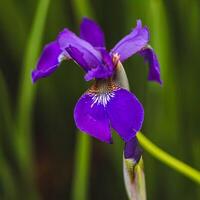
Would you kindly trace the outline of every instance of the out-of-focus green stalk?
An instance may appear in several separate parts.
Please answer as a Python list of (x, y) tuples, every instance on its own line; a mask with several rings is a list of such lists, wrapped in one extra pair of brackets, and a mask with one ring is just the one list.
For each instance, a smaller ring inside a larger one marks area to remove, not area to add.
[(74, 174), (73, 180), (72, 195), (72, 200), (88, 200), (88, 190), (89, 180), (88, 180), (90, 168), (90, 163), (91, 145), (90, 136), (80, 132), (78, 132), (77, 139), (75, 155)]
[[(2, 73), (0, 69), (0, 92), (1, 96), (0, 101), (0, 105), (1, 115), (3, 116), (0, 116), (1, 122), (2, 125), (3, 123), (6, 130), (6, 132), (7, 132), (11, 133), (13, 129), (12, 130), (13, 121), (11, 112), (10, 98), (8, 93), (8, 89)], [(0, 131), (3, 132), (1, 129)]]
[[(5, 199), (12, 199), (16, 198), (17, 194), (17, 190), (15, 186), (15, 181), (12, 175), (10, 167), (3, 152), (3, 144), (5, 137), (9, 137), (9, 140), (13, 130), (12, 128), (13, 124), (13, 120), (11, 115), (11, 111), (10, 98), (8, 93), (8, 89), (2, 73), (0, 69), (0, 92), (1, 96), (0, 101), (0, 147), (0, 174), (1, 180), (0, 185), (3, 187), (4, 193), (3, 195)], [(4, 199), (1, 195), (0, 198)], [(3, 134), (5, 133), (6, 135)]]
[[(3, 195), (1, 192), (0, 197), (0, 199), (18, 199), (17, 196), (18, 196), (16, 184), (17, 184), (13, 178), (13, 174), (12, 174), (10, 166), (5, 158), (3, 154), (2, 149), (1, 149), (0, 150), (0, 173), (1, 181), (3, 182), (0, 182), (1, 186), (3, 189)], [(1, 148), (1, 146), (0, 147)]]
[[(148, 84), (148, 97), (152, 97), (149, 95), (157, 95), (152, 102), (151, 98), (147, 99), (147, 104), (148, 108), (151, 113), (155, 110), (155, 118), (152, 119), (157, 122), (154, 128), (158, 133), (162, 132), (159, 130), (162, 130), (164, 134), (160, 135), (156, 135), (162, 140), (171, 144), (175, 142), (177, 148), (177, 143), (179, 136), (179, 126), (178, 115), (177, 90), (175, 82), (175, 65), (176, 65), (173, 52), (174, 50), (172, 42), (170, 35), (170, 29), (168, 20), (166, 12), (166, 8), (163, 0), (148, 0), (148, 7), (147, 24), (150, 26), (151, 40), (150, 42), (155, 50), (159, 60), (161, 68), (161, 76), (163, 80), (163, 84), (162, 88), (156, 89), (159, 87), (154, 87), (154, 85)], [(154, 106), (155, 98), (158, 98), (162, 106), (157, 107), (157, 111)], [(152, 121), (149, 121), (149, 127), (152, 126)], [(166, 118), (168, 119), (168, 123), (166, 123)]]
[[(158, 87), (157, 85), (148, 83), (146, 91), (145, 108), (146, 117), (145, 128), (148, 134), (161, 143), (167, 148), (171, 148), (176, 149), (176, 154), (182, 154), (182, 149), (181, 142), (183, 138), (180, 131), (179, 117), (178, 92), (177, 85), (175, 81), (175, 76), (176, 64), (174, 55), (174, 44), (172, 40), (171, 30), (171, 24), (168, 17), (169, 16), (167, 10), (166, 1), (160, 0), (147, 0), (145, 8), (146, 16), (146, 23), (149, 28), (150, 32), (150, 43), (154, 49), (158, 57), (160, 63), (161, 71), (161, 75), (163, 82), (163, 87)], [(160, 175), (164, 172), (163, 177), (167, 182), (171, 181), (174, 177), (175, 173), (173, 172), (168, 174), (166, 169), (162, 168), (157, 169), (154, 161), (148, 159), (148, 168), (146, 168), (146, 173), (148, 173), (147, 183), (150, 192), (151, 190), (153, 198), (159, 198), (160, 194), (162, 194), (162, 191), (156, 191), (157, 187), (157, 182), (160, 181)], [(172, 192), (166, 194), (166, 199), (178, 198), (181, 194), (184, 187), (184, 183), (180, 177), (176, 177), (168, 186)], [(176, 185), (180, 185), (178, 189), (175, 189)], [(150, 179), (152, 184), (148, 184)]]
[(164, 151), (158, 147), (154, 144), (148, 139), (140, 132), (138, 132), (137, 137), (139, 142), (143, 148), (147, 151), (153, 156), (157, 159), (175, 170), (180, 173), (184, 175), (194, 181), (200, 184), (200, 171), (197, 170), (182, 162)]
[(50, 0), (40, 0), (38, 6), (29, 38), (27, 43), (27, 47), (25, 53), (22, 70), (19, 90), (18, 107), (16, 119), (17, 121), (17, 133), (16, 137), (18, 138), (18, 144), (21, 151), (20, 155), (22, 156), (22, 161), (29, 160), (28, 158), (30, 153), (29, 151), (31, 146), (31, 117), (34, 100), (35, 88), (31, 81), (31, 71), (35, 66), (41, 45), (42, 37), (43, 32), (46, 18)]
[[(31, 81), (31, 71), (35, 66), (41, 45), (43, 32), (45, 24), (48, 8), (49, 8), (50, 0), (40, 0), (37, 8), (29, 38), (28, 37), (27, 45), (23, 62), (23, 68), (22, 68), (20, 84), (19, 89), (18, 103), (16, 119), (16, 136), (18, 156), (20, 166), (22, 175), (23, 175), (25, 180), (27, 180), (27, 184), (30, 183), (31, 185), (30, 187), (33, 187), (31, 182), (33, 177), (31, 177), (33, 173), (32, 152), (31, 124), (31, 117), (34, 100), (35, 88)], [(28, 188), (31, 189), (33, 188)]]
[[(89, 174), (90, 159), (91, 153), (90, 151), (91, 147), (91, 142), (90, 137), (82, 133), (79, 133), (77, 137), (75, 153), (74, 173), (72, 189), (72, 199), (75, 200), (87, 200), (88, 198)], [(80, 21), (82, 17), (86, 16), (90, 17), (94, 17), (93, 13), (88, 0), (73, 0), (73, 6), (75, 14), (78, 23)]]
[(11, 49), (10, 53), (13, 57), (17, 58), (18, 55), (18, 58), (21, 52), (22, 52), (23, 42), (27, 32), (27, 26), (26, 19), (19, 10), (17, 1), (11, 0), (1, 0), (0, 3), (0, 22), (1, 30), (4, 34), (5, 31), (6, 40), (7, 38), (6, 43), (9, 43)]

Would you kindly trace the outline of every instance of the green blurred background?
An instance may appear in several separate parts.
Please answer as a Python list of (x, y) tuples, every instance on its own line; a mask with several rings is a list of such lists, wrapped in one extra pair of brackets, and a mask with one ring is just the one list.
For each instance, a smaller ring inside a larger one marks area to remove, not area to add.
[[(54, 40), (58, 32), (66, 26), (77, 33), (82, 16), (93, 17), (102, 27), (105, 32), (108, 49), (113, 47), (115, 43), (131, 30), (136, 25), (136, 19), (140, 19), (149, 27), (151, 35), (151, 44), (157, 53), (161, 66), (161, 72), (164, 83), (162, 87), (154, 83), (146, 83), (148, 69), (141, 57), (135, 56), (127, 61), (124, 65), (129, 79), (131, 89), (137, 96), (143, 104), (145, 109), (145, 120), (142, 131), (149, 138), (168, 152), (200, 170), (200, 139), (199, 135), (200, 125), (200, 95), (199, 91), (200, 53), (200, 0), (178, 0), (174, 1), (150, 0), (56, 0), (0, 0), (0, 6), (0, 147), (0, 199), (6, 200), (19, 199), (40, 199), (57, 200), (71, 199), (75, 165), (74, 161), (76, 140), (80, 133), (77, 132), (73, 119), (73, 109), (77, 100), (91, 83), (85, 83), (82, 70), (71, 62), (64, 62), (56, 72), (51, 77), (41, 80), (36, 84), (32, 85), (30, 75), (42, 46), (50, 41)], [(114, 145), (108, 145), (91, 138), (90, 172), (88, 179), (88, 199), (123, 200), (127, 199), (123, 181), (122, 166), (122, 156), (123, 144), (119, 137), (114, 134)], [(200, 199), (200, 187), (196, 184), (156, 160), (144, 151), (144, 157), (148, 200), (195, 199)], [(40, 6), (40, 14), (34, 24), (35, 14), (39, 4)]]

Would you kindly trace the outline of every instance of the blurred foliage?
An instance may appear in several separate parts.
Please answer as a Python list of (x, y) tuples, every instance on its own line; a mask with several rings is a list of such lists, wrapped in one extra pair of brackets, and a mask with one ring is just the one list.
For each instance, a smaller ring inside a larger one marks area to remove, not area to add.
[[(124, 64), (129, 80), (131, 89), (143, 103), (145, 108), (145, 119), (143, 131), (150, 138), (169, 152), (184, 161), (199, 169), (200, 165), (200, 139), (199, 135), (200, 125), (199, 121), (200, 115), (199, 73), (200, 19), (200, 2), (196, 0), (171, 1), (157, 0), (122, 0), (112, 1), (66, 0), (50, 1), (47, 18), (41, 14), (37, 19), (36, 30), (40, 32), (35, 39), (36, 43), (32, 42), (33, 46), (29, 46), (29, 60), (24, 60), (27, 55), (27, 47), (30, 36), (34, 34), (33, 22), (40, 0), (0, 0), (0, 41), (1, 45), (0, 54), (0, 199), (10, 200), (15, 199), (70, 199), (74, 169), (75, 142), (77, 134), (73, 118), (73, 109), (77, 100), (91, 83), (85, 83), (82, 70), (71, 62), (64, 62), (52, 76), (37, 83), (37, 92), (36, 85), (31, 85), (30, 74), (36, 60), (39, 49), (45, 44), (54, 39), (59, 31), (66, 27), (78, 32), (78, 26), (82, 16), (93, 16), (104, 29), (108, 48), (112, 48), (114, 44), (134, 27), (139, 18), (149, 27), (151, 34), (151, 43), (158, 55), (161, 65), (161, 71), (164, 82), (162, 87), (146, 81), (147, 73), (147, 67), (140, 56), (135, 56)], [(115, 133), (113, 145), (104, 144), (92, 139), (91, 160), (89, 186), (89, 199), (117, 199), (122, 200), (127, 198), (124, 187), (122, 172), (122, 153), (123, 143)], [(200, 199), (200, 190), (199, 186), (155, 160), (144, 152), (144, 161), (145, 167), (148, 199), (162, 199)], [(26, 92), (36, 91), (36, 96), (30, 100), (23, 98), (22, 81), (25, 80)], [(19, 115), (19, 103), (22, 111), (30, 115), (23, 117)], [(30, 136), (21, 142), (21, 131)], [(47, 8), (41, 8), (41, 13), (45, 14)], [(37, 29), (43, 22), (45, 25)], [(42, 45), (39, 38), (43, 38)], [(23, 163), (21, 159), (25, 159)]]

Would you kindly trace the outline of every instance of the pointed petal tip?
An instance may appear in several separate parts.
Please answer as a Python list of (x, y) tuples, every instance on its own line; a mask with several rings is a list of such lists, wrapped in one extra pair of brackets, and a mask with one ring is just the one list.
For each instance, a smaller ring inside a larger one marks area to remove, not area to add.
[(148, 82), (149, 81), (157, 83), (162, 87), (163, 85), (163, 80), (162, 80), (159, 78), (154, 79), (150, 78), (148, 78)]
[(159, 86), (163, 86), (163, 81), (161, 79), (156, 82), (159, 84), (161, 85)]
[[(91, 135), (91, 132), (89, 132), (84, 129), (85, 130), (78, 128), (82, 133), (86, 134), (92, 137), (101, 142), (103, 142), (109, 144), (113, 144), (114, 143), (112, 138), (112, 134), (111, 137), (105, 138), (101, 138), (94, 136), (96, 135)], [(76, 126), (78, 127), (78, 125)]]
[(61, 61), (61, 59), (59, 62), (59, 57), (62, 53), (58, 44), (57, 41), (53, 41), (48, 44), (44, 46), (43, 50), (37, 62), (36, 68), (32, 71), (32, 75), (31, 73), (33, 83), (35, 83), (38, 79), (49, 76), (50, 75), (57, 69)]
[(136, 22), (138, 28), (142, 28), (142, 23), (141, 19), (137, 19)]
[(91, 44), (93, 46), (98, 48), (99, 47), (105, 47), (105, 42), (104, 33), (99, 25), (93, 20), (86, 17), (84, 17), (80, 25), (80, 37)]
[(31, 79), (33, 84), (35, 84), (39, 79), (49, 76), (44, 74), (46, 73), (40, 72), (40, 70), (36, 69), (34, 70), (32, 70), (31, 75)]
[(35, 84), (38, 79), (37, 80), (37, 76), (35, 71), (34, 69), (31, 73), (31, 79), (33, 84)]
[(132, 30), (132, 31), (118, 42), (111, 51), (111, 54), (118, 53), (120, 56), (120, 61), (122, 62), (124, 61), (136, 53), (137, 53), (143, 48), (146, 46), (149, 40), (149, 33), (148, 28), (144, 26), (142, 28), (142, 22), (141, 20), (137, 20), (136, 28), (135, 26)]
[(95, 21), (86, 16), (83, 16), (82, 19), (81, 24), (84, 22), (88, 21), (89, 22), (93, 22)]

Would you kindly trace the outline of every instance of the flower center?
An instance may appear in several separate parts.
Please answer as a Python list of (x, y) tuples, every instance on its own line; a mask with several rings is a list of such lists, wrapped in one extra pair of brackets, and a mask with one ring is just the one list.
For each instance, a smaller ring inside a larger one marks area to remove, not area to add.
[(110, 100), (115, 96), (115, 91), (119, 89), (119, 86), (111, 79), (99, 79), (95, 81), (94, 85), (92, 85), (90, 89), (85, 93), (87, 93), (92, 96), (93, 103), (91, 105), (91, 109), (95, 104), (100, 105), (100, 104), (103, 105), (105, 107)]

